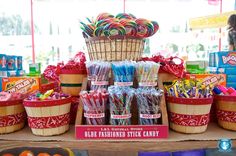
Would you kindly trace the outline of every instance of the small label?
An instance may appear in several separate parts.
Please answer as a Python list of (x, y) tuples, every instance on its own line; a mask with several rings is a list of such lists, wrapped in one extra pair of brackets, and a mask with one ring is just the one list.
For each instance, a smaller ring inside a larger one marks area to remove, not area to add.
[(117, 86), (133, 86), (133, 82), (114, 82), (114, 85)]
[(140, 118), (149, 119), (157, 119), (161, 117), (161, 116), (160, 112), (159, 114), (140, 114)]
[(84, 117), (89, 118), (104, 118), (105, 117), (105, 113), (92, 114), (88, 113), (84, 113)]
[(109, 85), (109, 82), (107, 81), (92, 81), (91, 84), (94, 85), (102, 86), (103, 85)]
[(127, 119), (131, 118), (131, 114), (119, 115), (115, 115), (111, 114), (111, 118), (114, 119)]
[(140, 81), (139, 86), (157, 86), (157, 83), (155, 82), (141, 82)]

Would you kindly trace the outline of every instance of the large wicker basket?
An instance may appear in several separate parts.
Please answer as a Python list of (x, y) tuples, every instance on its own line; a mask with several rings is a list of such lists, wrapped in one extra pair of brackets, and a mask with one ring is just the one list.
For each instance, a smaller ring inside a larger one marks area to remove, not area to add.
[(113, 36), (109, 37), (97, 37), (85, 38), (85, 41), (87, 46), (89, 57), (91, 61), (94, 60), (114, 61), (131, 60), (139, 60), (141, 57), (143, 53), (145, 40), (144, 39), (130, 36)]
[(47, 136), (58, 135), (64, 133), (69, 129), (70, 117), (71, 97), (68, 98), (55, 100), (35, 101), (24, 100), (24, 106), (26, 110), (28, 117), (28, 122), (29, 126), (31, 129), (33, 134), (43, 136)]
[(209, 123), (210, 111), (211, 106), (213, 101), (213, 98), (203, 98), (199, 99), (187, 98), (183, 98), (169, 97), (167, 98), (168, 104), (168, 108), (170, 116), (170, 127), (174, 130), (178, 132), (185, 133), (201, 133), (205, 131), (206, 131), (208, 123)]
[(12, 100), (10, 101), (0, 101), (0, 134), (10, 133), (21, 129), (24, 127), (26, 118), (25, 110), (22, 103), (23, 103), (23, 100)]
[(217, 95), (216, 95), (215, 97), (216, 105), (216, 111), (218, 123), (220, 126), (226, 129), (236, 131), (236, 96)]

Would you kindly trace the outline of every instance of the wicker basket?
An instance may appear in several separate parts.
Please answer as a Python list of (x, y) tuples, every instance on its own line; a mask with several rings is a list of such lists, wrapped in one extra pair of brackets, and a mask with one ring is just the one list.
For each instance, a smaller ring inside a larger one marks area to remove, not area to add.
[(34, 101), (24, 100), (24, 104), (28, 117), (28, 122), (29, 126), (31, 129), (33, 134), (43, 136), (47, 136), (58, 135), (64, 133), (69, 129), (70, 117), (71, 97), (63, 99), (57, 100)]
[(216, 106), (216, 111), (218, 123), (221, 127), (226, 128), (224, 129), (232, 130), (236, 131), (236, 96), (231, 96), (217, 95), (215, 96)]
[(59, 76), (60, 78), (60, 84), (62, 92), (68, 94), (72, 96), (78, 96), (80, 92), (82, 85), (83, 79), (87, 77), (86, 72), (87, 71), (85, 71), (81, 73), (81, 71), (73, 70), (65, 70), (61, 71), (61, 72)]
[(14, 100), (10, 101), (0, 101), (0, 134), (4, 134), (9, 133), (22, 129), (24, 126), (26, 118), (25, 110), (22, 103), (23, 103), (23, 100)]
[(170, 121), (170, 127), (174, 130), (178, 132), (187, 133), (201, 133), (205, 131), (206, 131), (208, 123), (209, 123), (209, 116), (210, 110), (213, 100), (213, 98), (208, 98), (194, 99), (170, 97), (167, 98)]
[(131, 60), (139, 60), (141, 57), (143, 53), (145, 40), (140, 38), (128, 36), (113, 36), (109, 37), (97, 37), (85, 38), (85, 41), (87, 46), (89, 57), (91, 61), (94, 60), (114, 61)]

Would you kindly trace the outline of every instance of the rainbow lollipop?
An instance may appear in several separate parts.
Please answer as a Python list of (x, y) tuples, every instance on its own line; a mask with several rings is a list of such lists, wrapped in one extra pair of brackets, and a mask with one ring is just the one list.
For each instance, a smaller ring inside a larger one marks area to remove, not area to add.
[(117, 22), (119, 22), (119, 20), (115, 18), (109, 18), (107, 19), (103, 19), (96, 22), (95, 25), (97, 27), (104, 26), (110, 23)]
[(99, 37), (100, 36), (104, 36), (104, 31), (103, 27), (98, 27), (94, 30), (93, 35)]
[(125, 35), (126, 33), (125, 27), (121, 24), (117, 22), (112, 23), (108, 24), (104, 27), (104, 32), (105, 36), (110, 36), (121, 35)]
[(137, 34), (138, 28), (138, 27), (135, 21), (128, 19), (121, 19), (120, 22), (125, 28), (126, 30), (126, 35), (133, 36), (135, 36)]
[(80, 22), (82, 26), (81, 27), (81, 28), (84, 32), (85, 34), (91, 37), (93, 36), (93, 34), (95, 27), (91, 24), (86, 24), (82, 22)]
[(156, 33), (159, 29), (159, 24), (155, 21), (151, 21), (152, 25), (153, 23), (154, 31), (152, 35)]
[(120, 19), (133, 19), (133, 17), (126, 13), (120, 13), (118, 14), (117, 14), (115, 18)]
[(101, 19), (113, 18), (114, 16), (112, 14), (108, 13), (101, 13), (97, 16), (96, 21), (103, 20)]
[(138, 26), (138, 30), (137, 35), (139, 37), (148, 37), (152, 35), (154, 31), (154, 27), (152, 23), (151, 22), (151, 21), (145, 19), (139, 18), (140, 19), (136, 19), (135, 22), (136, 22)]

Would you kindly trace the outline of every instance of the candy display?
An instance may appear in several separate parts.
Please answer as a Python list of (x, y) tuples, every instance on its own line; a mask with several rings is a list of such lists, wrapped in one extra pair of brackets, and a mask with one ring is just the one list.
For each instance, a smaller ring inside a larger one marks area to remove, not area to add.
[(109, 84), (109, 76), (111, 68), (111, 64), (107, 62), (99, 61), (91, 61), (86, 63), (88, 78), (91, 82), (90, 90), (95, 90), (103, 88), (107, 88)]
[(36, 92), (36, 93), (29, 96), (27, 97), (29, 98), (24, 99), (23, 104), (27, 113), (28, 119), (28, 124), (31, 129), (33, 134), (43, 136), (47, 136), (58, 135), (64, 133), (69, 129), (70, 117), (71, 98), (68, 94), (54, 92), (53, 90), (49, 90), (43, 94), (39, 93), (41, 92)]
[(0, 118), (0, 134), (4, 134), (13, 132), (19, 130), (23, 128), (25, 124), (26, 117), (24, 108), (22, 104), (23, 103), (23, 99), (25, 96), (25, 95), (18, 93), (12, 93), (4, 92), (0, 92), (0, 111), (1, 109)]
[(86, 119), (86, 124), (91, 125), (104, 125), (105, 123), (105, 108), (107, 104), (108, 100), (108, 94), (106, 90), (104, 89), (100, 90), (92, 91), (88, 92), (86, 91), (81, 91), (80, 96), (81, 100), (83, 104), (84, 112), (84, 116)]
[(78, 52), (68, 63), (64, 64), (58, 64), (57, 73), (59, 74), (60, 84), (62, 92), (69, 94), (72, 96), (78, 96), (80, 92), (82, 85), (83, 80), (87, 75), (85, 62), (86, 62), (85, 54), (82, 52)]
[(135, 95), (136, 93), (137, 102), (139, 109), (139, 124), (142, 125), (153, 125), (160, 124), (161, 112), (160, 106), (161, 98), (163, 91), (161, 90), (157, 90), (153, 88), (137, 88)]
[(159, 27), (158, 23), (155, 21), (151, 21), (146, 19), (140, 18), (136, 18), (134, 15), (125, 13), (120, 13), (115, 16), (112, 15), (108, 13), (102, 13), (97, 16), (97, 17), (95, 21), (91, 20), (87, 17), (88, 25), (81, 21), (81, 23), (80, 21), (81, 27), (82, 31), (83, 29), (83, 34), (85, 38), (91, 37), (110, 36), (114, 36), (118, 35), (125, 36), (130, 36), (144, 38), (149, 37), (153, 35), (158, 31)]
[(54, 92), (53, 90), (49, 90), (44, 93), (37, 92), (28, 96), (27, 99), (28, 100), (32, 101), (36, 101), (51, 100), (55, 100), (64, 99), (69, 97), (70, 96), (64, 93), (62, 93)]
[(112, 63), (112, 69), (114, 77), (114, 85), (121, 86), (133, 86), (133, 84), (135, 73), (135, 67), (136, 63), (135, 62), (127, 61), (123, 61), (119, 62), (116, 62)]
[(201, 81), (195, 80), (189, 79), (191, 80), (184, 79), (186, 80), (180, 80), (174, 81), (172, 85), (168, 86), (165, 86), (166, 90), (167, 90), (168, 96), (178, 97), (185, 98), (207, 98), (212, 97), (213, 93), (212, 92), (213, 86), (211, 85), (203, 85)]
[(131, 107), (131, 103), (134, 96), (134, 89), (133, 89), (129, 87), (111, 86), (109, 87), (108, 88), (109, 95), (110, 109), (110, 124), (113, 125), (130, 125), (131, 123), (131, 110), (130, 112)]
[(142, 86), (156, 86), (157, 84), (159, 67), (160, 67), (160, 64), (154, 62), (146, 61), (148, 62), (140, 61), (142, 62), (138, 62), (136, 66), (136, 74), (140, 88)]
[(236, 96), (236, 90), (232, 87), (227, 88), (221, 85), (214, 87), (213, 92), (218, 95), (225, 95)]
[[(175, 56), (175, 57), (164, 58), (162, 55), (155, 55), (151, 57), (143, 57), (142, 60), (145, 61), (153, 61), (157, 63), (160, 63), (161, 64), (160, 68), (160, 72), (166, 72), (174, 75), (179, 78), (183, 78), (185, 74), (185, 72), (184, 61), (181, 59)], [(179, 62), (181, 63), (176, 63), (175, 60), (181, 61)]]
[(15, 92), (24, 94), (28, 94), (38, 90), (40, 89), (40, 78), (38, 77), (2, 77), (4, 78), (0, 78), (0, 90), (10, 92)]

